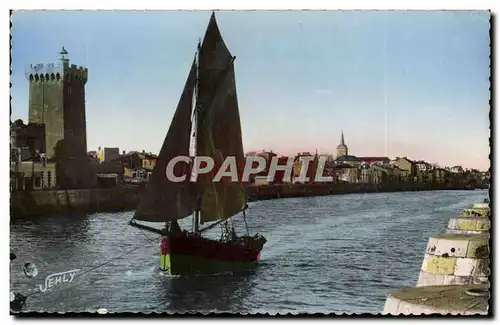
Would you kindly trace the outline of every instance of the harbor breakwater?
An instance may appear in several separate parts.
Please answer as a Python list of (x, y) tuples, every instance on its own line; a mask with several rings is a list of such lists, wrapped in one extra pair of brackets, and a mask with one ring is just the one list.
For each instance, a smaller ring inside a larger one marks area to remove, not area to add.
[[(132, 210), (136, 208), (139, 200), (139, 195), (144, 187), (134, 186), (127, 186), (119, 188), (99, 189), (53, 190), (25, 191), (11, 191), (11, 217), (30, 216), (40, 216), (71, 212), (91, 213), (96, 212), (111, 212)], [(324, 183), (320, 184), (284, 184), (249, 186), (247, 190), (248, 202), (281, 198), (302, 197), (363, 193), (442, 190), (463, 190), (467, 188), (460, 186), (433, 186), (421, 184), (393, 184), (389, 185), (357, 184), (339, 184)]]
[(489, 278), (490, 272), (490, 251), (489, 244), (490, 236), (489, 232), (491, 225), (489, 203), (480, 203), (475, 205), (470, 209), (466, 209), (457, 217), (451, 218), (446, 230), (441, 234), (430, 237), (425, 252), (416, 287), (403, 288), (390, 293), (387, 297), (384, 307), (383, 313), (395, 315), (447, 314), (458, 315), (487, 315), (489, 310), (490, 286)]

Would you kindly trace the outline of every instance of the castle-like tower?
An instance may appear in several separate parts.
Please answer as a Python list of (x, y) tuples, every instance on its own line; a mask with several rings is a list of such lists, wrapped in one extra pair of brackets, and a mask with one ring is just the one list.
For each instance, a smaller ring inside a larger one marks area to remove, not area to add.
[(337, 158), (341, 156), (348, 155), (348, 148), (345, 144), (343, 130), (341, 133), (341, 138), (340, 143), (337, 147), (336, 149), (337, 151)]
[(45, 125), (45, 153), (48, 159), (55, 158), (58, 165), (57, 170), (58, 184), (59, 188), (87, 188), (96, 186), (96, 176), (88, 161), (87, 154), (86, 123), (85, 94), (85, 87), (88, 77), (88, 68), (70, 64), (67, 51), (62, 47), (61, 56), (59, 62), (50, 64), (41, 64), (31, 65), (28, 69), (26, 75), (29, 81), (29, 122)]
[(56, 147), (64, 145), (65, 149), (65, 154), (69, 157), (76, 159), (86, 155), (87, 151), (86, 134), (85, 87), (88, 76), (87, 68), (77, 66), (69, 63), (68, 52), (62, 47), (60, 61), (55, 64), (36, 64), (29, 67), (26, 75), (29, 81), (29, 123), (44, 123), (46, 132), (46, 148), (45, 152), (48, 158), (55, 157)]

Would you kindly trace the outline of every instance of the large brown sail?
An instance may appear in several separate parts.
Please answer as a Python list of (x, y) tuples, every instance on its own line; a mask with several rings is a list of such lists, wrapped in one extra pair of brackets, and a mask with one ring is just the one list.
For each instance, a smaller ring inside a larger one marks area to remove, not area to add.
[(196, 201), (192, 195), (190, 179), (190, 168), (189, 164), (181, 162), (177, 162), (173, 173), (177, 176), (187, 175), (186, 180), (178, 183), (170, 181), (166, 175), (166, 168), (169, 161), (177, 156), (189, 156), (189, 148), (191, 128), (191, 116), (192, 110), (194, 89), (196, 84), (196, 65), (194, 61), (185, 85), (175, 113), (161, 149), (153, 171), (145, 192), (141, 196), (140, 201), (134, 216), (134, 219), (143, 221), (160, 222), (179, 219), (191, 215), (195, 208)]
[[(197, 143), (196, 150), (198, 156), (211, 156), (215, 161), (216, 166), (220, 166), (227, 156), (236, 157), (237, 167), (240, 174), (244, 167), (244, 157), (240, 119), (237, 99), (233, 58), (222, 38), (215, 19), (215, 15), (212, 14), (199, 55), (197, 118)], [(227, 179), (214, 183), (212, 180), (218, 170), (214, 170), (211, 174), (199, 175), (198, 188), (202, 196), (200, 213), (202, 222), (212, 221), (228, 218), (241, 211), (245, 204), (245, 193), (241, 183)]]

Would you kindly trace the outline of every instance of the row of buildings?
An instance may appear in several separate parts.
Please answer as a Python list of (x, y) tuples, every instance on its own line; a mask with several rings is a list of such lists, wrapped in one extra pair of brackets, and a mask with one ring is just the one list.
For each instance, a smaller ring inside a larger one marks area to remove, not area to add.
[[(448, 167), (440, 167), (424, 161), (415, 161), (405, 157), (397, 157), (393, 159), (386, 157), (357, 157), (349, 154), (342, 135), (341, 144), (336, 156), (313, 154), (309, 152), (301, 152), (293, 157), (293, 171), (287, 179), (284, 171), (277, 171), (274, 177), (269, 177), (269, 168), (272, 158), (277, 159), (279, 165), (285, 166), (289, 160), (289, 156), (281, 156), (271, 151), (249, 152), (246, 156), (262, 156), (266, 162), (266, 168), (261, 172), (251, 177), (251, 182), (257, 185), (304, 182), (299, 177), (303, 168), (307, 165), (307, 182), (311, 183), (315, 181), (316, 172), (319, 168), (323, 169), (323, 176), (331, 176), (334, 183), (357, 183), (378, 184), (390, 182), (401, 183), (409, 183), (444, 184), (461, 180), (476, 185), (488, 183), (490, 173), (464, 169), (460, 166)], [(95, 151), (88, 151), (86, 158), (97, 179), (96, 187), (106, 188), (131, 184), (143, 184), (148, 182), (157, 160), (157, 155), (143, 151), (120, 152), (119, 148), (100, 147)], [(65, 188), (58, 177), (58, 160), (39, 153), (40, 149), (35, 143), (33, 151), (26, 135), (38, 128), (28, 125), (24, 125), (19, 121), (15, 121), (11, 127), (17, 131), (16, 145), (11, 156), (11, 171), (20, 172), (22, 177), (18, 179), (13, 178), (12, 189), (44, 189)], [(313, 157), (312, 162), (305, 157)], [(18, 131), (24, 129), (24, 133)]]
[[(26, 72), (29, 85), (29, 120), (27, 124), (19, 120), (10, 123), (11, 146), (10, 161), (11, 190), (66, 189), (91, 188), (121, 186), (128, 183), (141, 184), (149, 180), (157, 159), (156, 155), (142, 151), (120, 152), (118, 148), (100, 148), (96, 151), (87, 152), (85, 92), (85, 87), (88, 77), (88, 69), (69, 63), (68, 53), (63, 46), (58, 63), (31, 65)], [(422, 182), (441, 183), (449, 181), (452, 177), (469, 177), (469, 181), (482, 182), (489, 177), (486, 173), (464, 170), (458, 166), (450, 168), (440, 168), (422, 161), (413, 161), (405, 157), (392, 159), (385, 157), (357, 157), (350, 155), (342, 131), (340, 143), (337, 147), (336, 157), (328, 156), (324, 167), (324, 176), (332, 176), (334, 182), (341, 183)], [(303, 157), (312, 155), (308, 153), (299, 153), (294, 158), (294, 170), (289, 179), (285, 179), (284, 174), (279, 172), (271, 182), (277, 183), (296, 182), (304, 163)], [(255, 184), (265, 184), (270, 182), (267, 176), (270, 160), (277, 154), (270, 152), (247, 153), (249, 155), (262, 155), (267, 161), (267, 169), (252, 179)], [(309, 164), (308, 175), (312, 182), (320, 161), (317, 153), (313, 162)], [(279, 164), (286, 165), (289, 157), (279, 157)]]
[[(331, 176), (334, 183), (355, 183), (378, 184), (390, 182), (395, 183), (406, 183), (443, 184), (455, 182), (461, 180), (466, 181), (471, 184), (483, 184), (488, 182), (489, 173), (475, 170), (465, 170), (459, 166), (441, 168), (424, 161), (414, 161), (406, 157), (399, 157), (392, 159), (385, 157), (358, 157), (345, 155), (335, 158), (328, 156), (323, 166), (320, 166), (320, 155), (312, 155), (308, 152), (300, 153), (294, 157), (293, 171), (289, 178), (285, 178), (285, 173), (278, 170), (272, 178), (269, 174), (269, 168), (272, 157), (277, 155), (271, 152), (249, 153), (264, 157), (267, 162), (267, 168), (255, 176), (253, 182), (257, 185), (264, 185), (272, 183), (290, 183), (305, 182), (300, 179), (301, 171), (307, 165), (307, 171), (308, 183), (313, 183), (319, 166), (323, 171), (323, 176)], [(289, 157), (282, 156), (278, 158), (278, 165), (286, 165)], [(312, 161), (302, 158), (314, 156)]]
[[(85, 188), (107, 188), (121, 186), (128, 184), (139, 184), (146, 183), (149, 179), (157, 159), (157, 155), (143, 151), (120, 152), (118, 148), (99, 147), (97, 151), (89, 151), (84, 159), (96, 180), (93, 186), (85, 186)], [(78, 187), (62, 179), (61, 163), (57, 157), (48, 157), (41, 149), (32, 149), (31, 144), (23, 143), (23, 136), (20, 136), (11, 148), (11, 190), (73, 189)], [(24, 125), (24, 132), (30, 129), (32, 125)], [(16, 121), (15, 129), (19, 130), (20, 121)]]
[(311, 162), (307, 162), (308, 170), (307, 174), (308, 182), (314, 182), (315, 176), (320, 163), (320, 157), (323, 156), (323, 176), (331, 176), (334, 183), (365, 183), (369, 184), (392, 183), (415, 183), (440, 185), (450, 183), (464, 183), (473, 186), (481, 186), (489, 183), (490, 176), (489, 171), (482, 171), (471, 169), (464, 169), (460, 166), (446, 167), (441, 167), (422, 160), (412, 160), (406, 157), (397, 157), (393, 159), (386, 157), (358, 157), (350, 155), (342, 131), (340, 143), (337, 147), (336, 155), (320, 155), (307, 152), (299, 153), (293, 157), (294, 166), (292, 175), (286, 180), (284, 172), (277, 172), (273, 178), (269, 177), (269, 168), (272, 157), (278, 157), (278, 164), (285, 165), (290, 157), (279, 156), (271, 151), (249, 152), (247, 156), (257, 155), (263, 157), (267, 163), (267, 168), (254, 178), (254, 183), (262, 185), (272, 183), (290, 183), (303, 182), (299, 176), (307, 161), (304, 157), (315, 157)]

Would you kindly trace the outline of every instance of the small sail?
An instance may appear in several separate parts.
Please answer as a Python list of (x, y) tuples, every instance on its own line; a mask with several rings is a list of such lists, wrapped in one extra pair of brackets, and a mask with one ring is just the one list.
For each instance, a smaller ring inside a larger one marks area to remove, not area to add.
[(196, 80), (196, 65), (193, 61), (190, 72), (169, 129), (159, 154), (158, 158), (144, 194), (140, 196), (140, 201), (134, 216), (136, 220), (155, 222), (162, 222), (170, 220), (176, 220), (192, 214), (195, 208), (196, 201), (194, 198), (190, 184), (190, 176), (191, 172), (190, 165), (179, 161), (175, 166), (174, 173), (177, 176), (187, 175), (185, 181), (179, 183), (173, 182), (166, 177), (166, 168), (169, 161), (175, 157), (180, 156), (189, 156), (189, 148), (191, 132), (191, 114), (193, 102), (193, 97)]
[[(243, 148), (240, 118), (237, 98), (233, 58), (222, 38), (216, 23), (214, 14), (212, 15), (207, 30), (199, 55), (199, 71), (198, 96), (197, 155), (211, 156), (215, 161), (216, 166), (220, 166), (227, 156), (231, 156), (236, 158), (238, 172), (240, 176), (245, 162)], [(211, 174), (199, 175), (198, 189), (202, 192), (201, 209), (200, 213), (202, 222), (212, 221), (228, 218), (241, 211), (245, 204), (245, 192), (241, 183), (232, 181), (228, 179), (215, 183), (212, 180), (216, 173), (216, 169)]]

